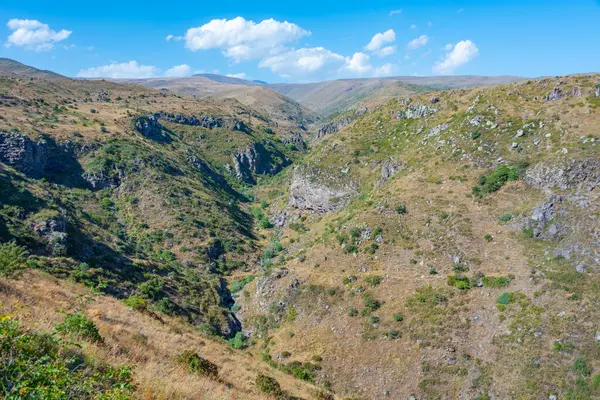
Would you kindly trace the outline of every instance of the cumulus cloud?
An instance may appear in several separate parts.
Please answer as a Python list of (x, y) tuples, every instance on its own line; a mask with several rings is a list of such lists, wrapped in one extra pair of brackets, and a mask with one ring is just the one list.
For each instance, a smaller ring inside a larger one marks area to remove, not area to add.
[(248, 79), (248, 75), (245, 73), (237, 73), (233, 74), (226, 74), (227, 77), (229, 77), (241, 79)]
[(421, 35), (421, 36), (410, 41), (406, 46), (408, 50), (415, 50), (428, 44), (430, 38), (426, 35)]
[(68, 38), (72, 32), (64, 29), (57, 32), (51, 29), (48, 25), (36, 20), (18, 19), (12, 19), (8, 21), (7, 26), (12, 32), (9, 36), (5, 45), (7, 47), (13, 46), (22, 47), (38, 51), (46, 51), (50, 50), (54, 47), (54, 43), (62, 41)]
[(395, 46), (386, 46), (372, 53), (380, 57), (385, 57), (396, 53), (397, 47)]
[(453, 49), (444, 55), (440, 61), (433, 66), (433, 71), (439, 74), (445, 75), (452, 74), (456, 69), (470, 61), (478, 55), (479, 50), (475, 44), (469, 40), (461, 41), (454, 45)]
[(175, 66), (165, 71), (164, 76), (167, 77), (182, 77), (191, 76), (192, 74), (192, 69), (189, 65), (185, 64)]
[(226, 57), (231, 58), (237, 62), (275, 55), (286, 51), (285, 45), (295, 42), (304, 36), (311, 35), (310, 31), (304, 29), (293, 23), (277, 21), (271, 18), (258, 23), (239, 17), (230, 20), (224, 19), (215, 19), (202, 26), (188, 29), (184, 37), (186, 47), (192, 51), (214, 49), (220, 49)]
[(395, 71), (395, 67), (394, 65), (390, 63), (385, 63), (387, 64), (384, 64), (379, 67), (375, 68), (374, 76), (377, 77), (384, 77), (393, 75)]
[(392, 16), (400, 14), (403, 12), (401, 9), (394, 9), (396, 10), (392, 10), (389, 12), (389, 16)]
[(315, 47), (313, 48), (303, 48), (295, 50), (291, 50), (284, 53), (273, 56), (267, 57), (259, 62), (259, 67), (264, 68), (269, 68), (274, 72), (283, 77), (287, 77), (295, 75), (309, 75), (325, 68), (330, 70), (338, 68), (345, 63), (345, 58), (342, 56), (322, 47)]
[(372, 66), (369, 61), (370, 57), (366, 54), (361, 52), (355, 52), (352, 57), (348, 59), (346, 64), (345, 69), (357, 75), (363, 75), (371, 71), (373, 67)]
[(369, 43), (365, 46), (365, 50), (370, 51), (375, 51), (383, 47), (385, 44), (390, 43), (395, 41), (395, 33), (393, 29), (390, 29), (384, 32), (375, 34)]
[(159, 73), (159, 69), (154, 66), (141, 65), (134, 61), (123, 63), (117, 63), (113, 62), (111, 64), (85, 69), (78, 72), (77, 77), (96, 78), (112, 78), (116, 79), (121, 78), (149, 78), (157, 76)]

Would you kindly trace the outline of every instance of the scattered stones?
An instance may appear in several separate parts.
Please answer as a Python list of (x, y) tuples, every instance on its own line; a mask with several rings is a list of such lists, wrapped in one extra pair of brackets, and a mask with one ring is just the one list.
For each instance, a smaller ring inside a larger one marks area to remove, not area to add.
[(404, 110), (397, 111), (396, 116), (396, 120), (420, 119), (435, 114), (438, 110), (435, 108), (427, 106), (421, 103), (416, 103), (410, 105)]

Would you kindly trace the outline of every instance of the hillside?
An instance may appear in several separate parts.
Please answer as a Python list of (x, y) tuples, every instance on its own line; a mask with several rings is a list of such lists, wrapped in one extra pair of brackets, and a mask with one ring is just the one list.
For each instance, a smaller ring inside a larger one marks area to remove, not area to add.
[(279, 93), (250, 81), (234, 78), (225, 77), (218, 75), (207, 74), (183, 78), (158, 78), (127, 80), (114, 80), (119, 83), (125, 82), (137, 84), (157, 89), (166, 89), (179, 94), (192, 96), (198, 98), (210, 97), (235, 99), (247, 107), (251, 108), (264, 119), (269, 119), (287, 129), (297, 131), (306, 130), (321, 118), (316, 112), (312, 111), (293, 100)]
[[(266, 87), (223, 84), (229, 88), (207, 97), (193, 97), (130, 83), (38, 78), (35, 69), (0, 72), (0, 341), (17, 362), (0, 362), (13, 386), (0, 386), (5, 398), (17, 391), (33, 398), (63, 398), (75, 387), (83, 398), (238, 399), (590, 399), (600, 397), (600, 293), (600, 246), (597, 220), (600, 215), (600, 75), (579, 75), (439, 91), (435, 87), (402, 83), (378, 87), (343, 80), (369, 106), (341, 112), (315, 135), (298, 125), (317, 122), (311, 113), (291, 100)], [(327, 94), (331, 105), (346, 102), (334, 86)], [(203, 86), (207, 77), (192, 77)], [(40, 345), (48, 356), (40, 359)]]
[(351, 109), (355, 109), (361, 106), (373, 107), (381, 105), (391, 98), (425, 91), (463, 87), (491, 85), (516, 81), (523, 78), (513, 77), (443, 76), (433, 77), (421, 77), (402, 76), (398, 77), (361, 79), (348, 79), (302, 84), (270, 84), (269, 87), (284, 94), (311, 109), (320, 111), (321, 115), (328, 116)]

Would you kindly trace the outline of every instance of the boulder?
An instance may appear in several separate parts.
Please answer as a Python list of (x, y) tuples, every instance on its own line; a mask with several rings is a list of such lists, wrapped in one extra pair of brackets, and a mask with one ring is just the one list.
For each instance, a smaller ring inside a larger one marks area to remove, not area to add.
[(419, 119), (427, 117), (436, 113), (438, 110), (435, 108), (427, 106), (421, 103), (409, 104), (406, 109), (397, 111), (396, 115), (396, 119), (401, 120), (415, 119)]

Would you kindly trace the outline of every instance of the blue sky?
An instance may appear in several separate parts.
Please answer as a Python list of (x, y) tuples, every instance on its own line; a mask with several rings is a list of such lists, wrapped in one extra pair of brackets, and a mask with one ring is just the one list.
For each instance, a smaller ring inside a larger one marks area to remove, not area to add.
[(68, 76), (142, 77), (183, 76), (200, 72), (212, 72), (274, 82), (303, 82), (342, 78), (400, 75), (505, 75), (538, 76), (600, 71), (600, 0), (548, 1), (471, 1), (329, 1), (306, 0), (298, 3), (282, 1), (175, 1), (171, 7), (167, 2), (112, 0), (89, 2), (66, 0), (3, 1), (0, 5), (0, 55), (43, 69), (49, 69)]

